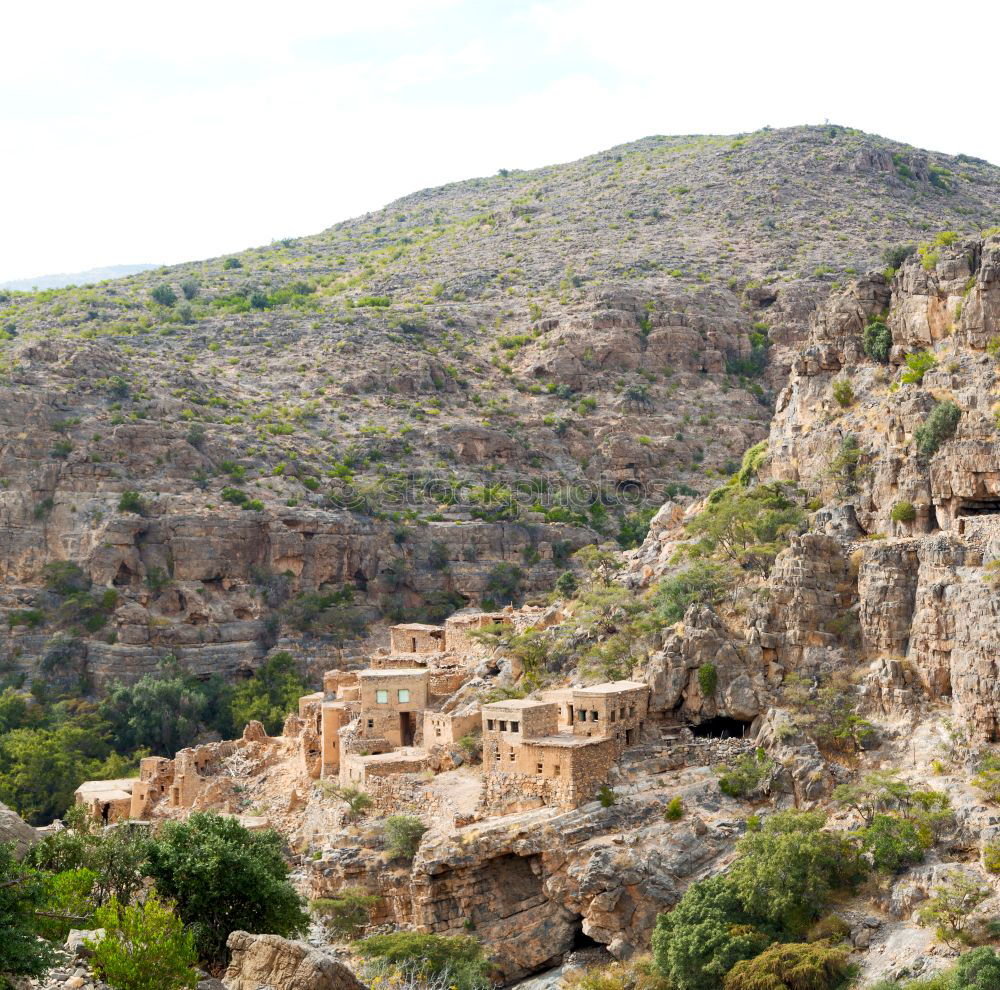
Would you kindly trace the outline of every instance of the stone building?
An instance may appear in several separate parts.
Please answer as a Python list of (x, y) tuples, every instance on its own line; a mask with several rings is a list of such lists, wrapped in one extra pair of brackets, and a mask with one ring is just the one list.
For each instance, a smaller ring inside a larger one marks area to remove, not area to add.
[(457, 743), (463, 738), (473, 734), (479, 729), (482, 719), (479, 709), (468, 713), (462, 714), (427, 711), (424, 714), (423, 741), (426, 748), (438, 745), (449, 745)]
[(93, 819), (104, 824), (109, 824), (130, 818), (133, 786), (136, 782), (134, 778), (126, 779), (99, 781), (89, 781), (80, 785), (74, 793), (75, 804), (84, 807)]
[(427, 707), (428, 699), (429, 672), (421, 668), (393, 668), (364, 671), (358, 674), (360, 703), (357, 739), (363, 740), (364, 748), (373, 751), (377, 746), (381, 751), (420, 744), (423, 732), (423, 713)]
[(648, 705), (648, 687), (643, 683), (624, 681), (549, 693), (550, 700), (510, 700), (483, 705), (483, 807), (493, 812), (523, 810), (540, 804), (571, 808), (593, 797), (607, 779), (616, 760), (627, 747), (640, 742)]
[(421, 654), (442, 652), (445, 647), (445, 630), (439, 626), (417, 623), (407, 623), (393, 626), (390, 631), (390, 649), (392, 654)]

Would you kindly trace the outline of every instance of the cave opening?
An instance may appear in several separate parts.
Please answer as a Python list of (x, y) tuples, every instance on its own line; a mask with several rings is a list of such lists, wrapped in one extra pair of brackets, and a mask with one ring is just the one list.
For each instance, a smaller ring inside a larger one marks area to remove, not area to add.
[(584, 932), (583, 927), (583, 920), (581, 916), (575, 926), (570, 951), (577, 951), (594, 948), (604, 948), (606, 947)]
[(697, 738), (711, 738), (715, 739), (744, 738), (748, 733), (752, 723), (727, 716), (715, 716), (690, 726), (693, 735)]
[(984, 498), (964, 498), (959, 500), (956, 516), (971, 516), (1000, 514), (1000, 497), (988, 497)]

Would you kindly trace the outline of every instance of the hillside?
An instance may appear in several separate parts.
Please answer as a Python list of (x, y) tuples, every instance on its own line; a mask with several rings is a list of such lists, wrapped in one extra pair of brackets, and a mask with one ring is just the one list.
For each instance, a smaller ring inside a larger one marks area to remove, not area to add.
[(26, 291), (63, 288), (71, 286), (84, 286), (131, 275), (157, 268), (160, 266), (149, 264), (133, 264), (108, 266), (70, 273), (51, 274), (13, 280), (0, 283), (0, 290), (9, 290)]
[[(765, 436), (771, 407), (816, 304), (854, 274), (879, 263), (884, 249), (942, 228), (971, 233), (995, 220), (1000, 172), (983, 162), (928, 153), (839, 127), (811, 127), (723, 137), (648, 138), (574, 163), (429, 189), (317, 235), (81, 289), (4, 294), (1, 304), (4, 440), (0, 453), (3, 599), (8, 611), (47, 610), (40, 578), (44, 564), (71, 558), (97, 585), (115, 587), (122, 599), (97, 638), (83, 628), (19, 627), (0, 650), (29, 675), (57, 637), (97, 681), (150, 669), (165, 650), (178, 653), (202, 672), (252, 667), (279, 636), (318, 633), (321, 652), (375, 617), (438, 618), (459, 605), (549, 589), (575, 547), (599, 538), (632, 545), (649, 515), (665, 498), (703, 493), (733, 471), (745, 449)], [(345, 584), (353, 587), (353, 605), (330, 604)]]

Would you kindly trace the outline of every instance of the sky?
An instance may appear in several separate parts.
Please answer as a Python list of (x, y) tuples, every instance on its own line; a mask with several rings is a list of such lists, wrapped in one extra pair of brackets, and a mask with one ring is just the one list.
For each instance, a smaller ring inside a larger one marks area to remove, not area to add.
[[(0, 62), (0, 281), (115, 264), (180, 263), (317, 231), (421, 188), (510, 168), (530, 168), (577, 158), (648, 134), (731, 133), (829, 120), (921, 146), (1000, 162), (1000, 132), (990, 107), (988, 69), (963, 56), (944, 29), (940, 5), (913, 0), (903, 8), (889, 4), (706, 0), (324, 0), (172, 0), (169, 5), (110, 0), (8, 4), (0, 20), (5, 46)], [(990, 39), (1000, 25), (1000, 5), (966, 0), (961, 20), (973, 37)]]

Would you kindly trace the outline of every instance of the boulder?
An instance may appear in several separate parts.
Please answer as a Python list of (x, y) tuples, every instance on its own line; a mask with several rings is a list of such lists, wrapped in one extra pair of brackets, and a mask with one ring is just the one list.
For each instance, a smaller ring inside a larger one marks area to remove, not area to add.
[(260, 990), (265, 987), (274, 990), (365, 990), (364, 985), (340, 962), (300, 941), (291, 941), (272, 934), (250, 934), (239, 930), (230, 934), (227, 944), (231, 954), (231, 961), (222, 980), (227, 990)]

